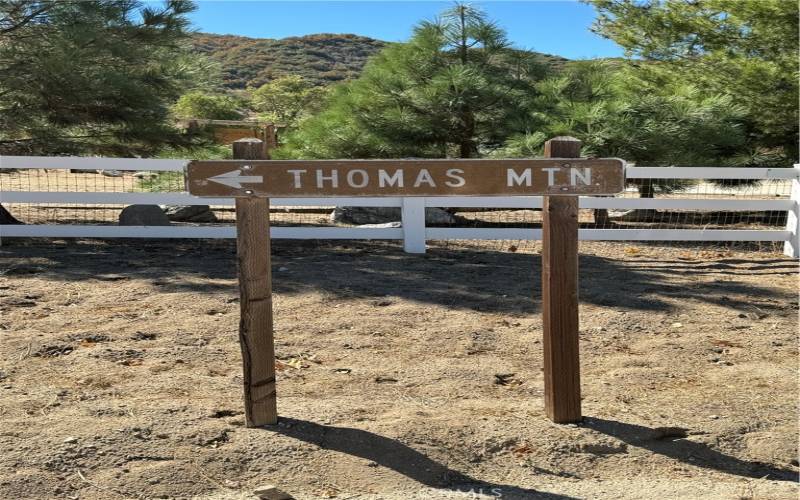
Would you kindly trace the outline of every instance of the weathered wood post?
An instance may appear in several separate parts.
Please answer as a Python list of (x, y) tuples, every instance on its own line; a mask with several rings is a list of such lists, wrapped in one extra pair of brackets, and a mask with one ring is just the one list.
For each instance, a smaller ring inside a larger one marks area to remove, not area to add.
[[(578, 196), (544, 196), (543, 201), (542, 293), (543, 311), (544, 391), (546, 415), (556, 423), (576, 422), (582, 420), (580, 389), (578, 289)], [(581, 141), (571, 137), (555, 137), (545, 143), (544, 155), (548, 158), (565, 158), (562, 168), (570, 166), (568, 159), (580, 157)]]
[[(243, 362), (245, 417), (247, 427), (255, 427), (277, 423), (275, 363), (273, 324), (270, 242), (269, 197), (236, 197), (237, 254), (241, 312), (239, 333)], [(249, 138), (233, 142), (233, 158), (243, 160), (268, 160), (263, 140)], [(242, 169), (246, 171), (248, 166), (243, 164)]]

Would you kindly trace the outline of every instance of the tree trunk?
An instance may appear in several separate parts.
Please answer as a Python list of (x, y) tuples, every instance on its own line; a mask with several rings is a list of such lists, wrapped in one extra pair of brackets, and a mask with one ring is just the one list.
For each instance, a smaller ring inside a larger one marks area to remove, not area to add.
[[(474, 142), (473, 138), (475, 130), (475, 119), (472, 111), (467, 104), (461, 104), (459, 111), (461, 126), (461, 136), (459, 142), (459, 158), (471, 158), (477, 155), (477, 148)], [(468, 7), (464, 4), (458, 5), (460, 21), (460, 32), (461, 38), (459, 46), (459, 54), (461, 65), (466, 66), (468, 62), (468, 47), (467, 27), (466, 12)]]
[(19, 224), (24, 224), (18, 220), (6, 209), (0, 204), (0, 224), (4, 225)]
[[(650, 179), (643, 179), (638, 183), (638, 189), (640, 198), (644, 198), (651, 199), (655, 197), (655, 187), (653, 181)], [(659, 213), (654, 209), (638, 209), (634, 211), (636, 215), (635, 219), (645, 222), (655, 222)]]
[(459, 153), (460, 158), (472, 158), (474, 154), (476, 149), (473, 141), (465, 138), (461, 141), (460, 146), (460, 155)]
[(643, 179), (638, 184), (638, 190), (641, 198), (654, 198), (654, 187), (653, 183), (651, 179)]
[(610, 221), (608, 211), (608, 209), (594, 209), (593, 215), (594, 219), (595, 225), (601, 227), (606, 227), (610, 225)]
[(466, 16), (466, 12), (467, 6), (462, 4), (458, 6), (459, 10), (460, 21), (461, 27), (461, 44), (459, 48), (460, 57), (462, 65), (466, 65), (468, 61), (468, 44), (467, 35)]
[(460, 151), (459, 158), (468, 158), (477, 157), (477, 147), (473, 138), (475, 131), (475, 119), (472, 111), (468, 106), (464, 105), (461, 110), (461, 121), (462, 129), (459, 143)]

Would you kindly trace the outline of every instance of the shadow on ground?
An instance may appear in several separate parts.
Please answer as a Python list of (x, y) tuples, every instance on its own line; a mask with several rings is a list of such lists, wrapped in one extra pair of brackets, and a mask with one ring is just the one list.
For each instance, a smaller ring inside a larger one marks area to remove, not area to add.
[[(273, 248), (273, 288), (278, 294), (295, 294), (318, 290), (342, 299), (379, 298), (387, 295), (460, 309), (526, 314), (535, 312), (541, 299), (540, 256), (487, 250), (434, 248), (424, 255), (405, 254), (397, 245), (378, 242), (332, 244), (328, 243), (276, 241)], [(0, 248), (0, 276), (39, 273), (43, 278), (63, 281), (137, 279), (150, 280), (158, 292), (236, 293), (236, 268), (235, 245), (232, 241), (185, 240), (178, 242), (123, 240), (107, 242), (26, 243), (13, 240)], [(710, 262), (696, 261), (637, 259), (620, 255), (620, 259), (591, 255), (580, 255), (580, 298), (582, 302), (625, 310), (668, 311), (679, 300), (699, 301), (748, 311), (756, 297), (763, 303), (793, 303), (792, 295), (771, 287), (735, 280), (735, 276), (785, 274), (796, 272), (796, 264), (788, 259), (723, 259)]]
[(644, 426), (591, 417), (585, 417), (580, 425), (623, 441), (629, 445), (646, 449), (653, 453), (665, 456), (693, 466), (711, 469), (730, 474), (751, 478), (764, 478), (772, 480), (797, 482), (799, 478), (797, 471), (777, 468), (764, 463), (742, 460), (720, 452), (705, 444), (692, 441), (678, 437), (670, 439), (668, 433)]
[(371, 432), (353, 428), (329, 426), (291, 418), (281, 418), (278, 425), (265, 427), (266, 431), (277, 433), (316, 445), (323, 449), (336, 451), (369, 460), (381, 466), (395, 471), (428, 487), (445, 489), (452, 492), (461, 492), (472, 497), (471, 493), (482, 493), (488, 496), (500, 496), (505, 499), (571, 499), (575, 497), (538, 491), (504, 484), (482, 481), (453, 470), (400, 442)]
[[(266, 431), (280, 434), (330, 450), (365, 459), (392, 470), (429, 487), (465, 492), (501, 493), (503, 498), (516, 499), (566, 499), (571, 497), (504, 484), (482, 481), (456, 471), (397, 441), (365, 430), (324, 425), (304, 420), (282, 417), (278, 425), (265, 427)], [(600, 418), (586, 417), (580, 425), (623, 441), (631, 446), (643, 448), (655, 454), (662, 455), (692, 466), (706, 468), (733, 475), (750, 478), (762, 478), (781, 481), (798, 481), (798, 473), (792, 470), (773, 467), (767, 464), (744, 460), (722, 453), (705, 444), (682, 439), (662, 430)]]

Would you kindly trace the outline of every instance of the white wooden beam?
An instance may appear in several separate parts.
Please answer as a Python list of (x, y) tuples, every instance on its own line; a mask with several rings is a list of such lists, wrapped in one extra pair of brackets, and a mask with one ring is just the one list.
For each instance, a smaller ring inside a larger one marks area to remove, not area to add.
[(790, 168), (745, 168), (723, 167), (702, 167), (698, 166), (682, 167), (626, 167), (626, 179), (646, 179), (650, 178), (665, 179), (792, 179), (797, 178), (798, 173)]
[[(122, 226), (100, 225), (79, 225), (0, 225), (0, 237), (75, 237), (98, 238), (233, 238), (237, 235), (234, 226), (185, 226), (181, 225), (161, 226)], [(402, 228), (358, 228), (336, 227), (273, 227), (270, 234), (275, 239), (402, 239)]]
[[(785, 199), (734, 199), (726, 198), (722, 199), (654, 198), (579, 197), (579, 207), (585, 209), (668, 209), (691, 210), (738, 211), (785, 211), (791, 209), (792, 201)], [(429, 197), (425, 198), (427, 207), (491, 208), (542, 209), (542, 197)]]
[[(790, 231), (778, 230), (697, 230), (675, 229), (579, 229), (579, 239), (587, 241), (787, 241), (790, 235)], [(508, 240), (541, 240), (541, 230), (532, 228), (427, 228), (425, 237), (430, 240), (465, 239)]]
[[(800, 178), (797, 178), (792, 181), (791, 196), (791, 200), (792, 206), (788, 209), (786, 230), (791, 234), (787, 240), (784, 246), (784, 254), (793, 258), (800, 258)], [(800, 165), (795, 165), (794, 170), (800, 174)]]
[[(57, 203), (80, 204), (114, 204), (121, 205), (138, 204), (234, 206), (233, 198), (202, 198), (185, 193), (151, 192), (57, 192), (32, 191), (1, 191), (0, 196), (0, 203)], [(380, 207), (401, 207), (403, 198), (397, 197), (382, 197), (380, 198), (279, 198), (271, 199), (270, 206), (275, 207), (289, 207), (293, 206), (314, 207), (357, 206)]]

